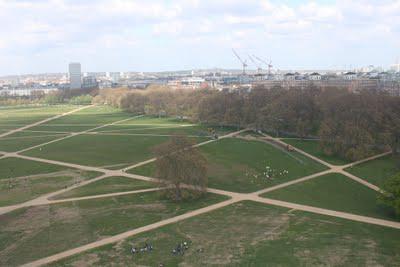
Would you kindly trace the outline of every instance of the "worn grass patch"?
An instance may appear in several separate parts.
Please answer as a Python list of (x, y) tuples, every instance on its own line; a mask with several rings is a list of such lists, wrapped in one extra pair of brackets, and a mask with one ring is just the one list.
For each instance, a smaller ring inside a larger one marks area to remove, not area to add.
[[(239, 192), (253, 192), (271, 186), (308, 175), (313, 173), (325, 170), (324, 166), (296, 152), (288, 152), (276, 148), (266, 143), (258, 141), (250, 141), (234, 138), (227, 138), (200, 147), (201, 152), (205, 155), (208, 161), (208, 186), (225, 190)], [(152, 163), (130, 170), (130, 172), (146, 176), (154, 176), (154, 164)], [(289, 171), (284, 175), (277, 175), (272, 178), (266, 178), (265, 174), (267, 166), (278, 172)]]
[(347, 177), (340, 174), (328, 174), (317, 178), (293, 185), (264, 194), (264, 197), (286, 201), (323, 208), (352, 213), (367, 216), (380, 218), (384, 219), (395, 220), (395, 216), (393, 211), (379, 204), (377, 198), (377, 192)]
[(334, 155), (330, 156), (325, 154), (321, 149), (319, 145), (319, 141), (317, 140), (311, 140), (291, 139), (282, 139), (282, 141), (306, 152), (327, 162), (336, 165), (342, 165), (352, 162)]
[(156, 187), (156, 185), (152, 183), (148, 182), (125, 177), (109, 177), (103, 179), (78, 188), (72, 190), (56, 196), (52, 199), (60, 199), (80, 197), (105, 194), (118, 192), (122, 192), (138, 190)]
[(81, 201), (50, 205), (38, 206), (20, 209), (0, 216), (0, 266), (15, 266), (38, 259), (126, 231), (133, 229), (184, 213), (191, 210), (210, 205), (226, 198), (221, 196), (210, 194), (199, 200), (176, 204), (159, 198), (159, 193), (150, 193)]
[(379, 187), (381, 187), (387, 178), (389, 178), (399, 173), (400, 171), (400, 156), (392, 155), (383, 157), (360, 164), (354, 166), (346, 169), (346, 171), (355, 175)]
[[(101, 247), (49, 265), (52, 266), (158, 266), (162, 263), (166, 266), (239, 266), (270, 266), (395, 266), (400, 264), (400, 234), (399, 230), (297, 211), (288, 213), (286, 209), (268, 206), (263, 204), (245, 201), (168, 226), (132, 237), (117, 243)], [(129, 252), (132, 246), (142, 247), (146, 242), (152, 244), (154, 248), (153, 252), (133, 255)], [(171, 253), (177, 244), (184, 241), (189, 242), (189, 248), (184, 255), (175, 256)]]

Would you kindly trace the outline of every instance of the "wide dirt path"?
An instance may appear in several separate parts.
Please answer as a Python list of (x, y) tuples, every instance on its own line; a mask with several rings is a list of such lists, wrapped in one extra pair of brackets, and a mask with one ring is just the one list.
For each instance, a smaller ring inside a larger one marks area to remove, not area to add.
[(69, 250), (23, 265), (24, 266), (32, 266), (30, 267), (40, 266), (66, 258), (95, 248), (114, 243), (141, 233), (149, 231), (169, 224), (174, 223), (227, 206), (240, 201), (249, 200), (271, 205), (309, 212), (352, 220), (354, 221), (378, 225), (400, 229), (400, 223), (362, 216), (309, 206), (286, 202), (264, 198), (250, 194), (240, 194), (217, 190), (210, 189), (209, 192), (218, 193), (223, 193), (227, 195), (231, 195), (231, 199), (180, 215), (175, 217), (164, 220), (128, 231), (117, 235), (94, 242)]
[[(311, 179), (329, 173), (337, 172), (357, 181), (362, 184), (380, 192), (380, 189), (359, 178), (344, 171), (345, 168), (387, 155), (389, 152), (371, 157), (354, 163), (341, 166), (332, 165), (295, 147), (296, 151), (328, 167), (328, 170), (317, 173), (252, 193), (244, 194), (209, 188), (208, 192), (227, 196), (231, 199), (215, 204), (174, 217), (132, 230), (57, 254), (27, 264), (24, 266), (39, 266), (59, 260), (94, 248), (113, 243), (140, 233), (148, 231), (173, 223), (224, 207), (240, 201), (247, 200), (298, 210), (329, 216), (342, 218), (365, 223), (373, 224), (400, 229), (400, 223), (347, 213), (292, 203), (260, 197), (259, 195), (270, 191), (275, 190)], [(136, 179), (155, 182), (158, 179), (126, 173), (127, 170), (155, 161), (156, 157), (119, 170), (111, 170), (100, 167), (88, 166), (27, 156), (18, 154), (25, 151), (69, 138), (80, 134), (84, 134), (134, 118), (130, 118), (99, 126), (93, 128), (88, 130), (76, 133), (14, 153), (3, 153), (5, 157), (13, 157), (63, 166), (81, 170), (102, 172), (103, 174), (98, 177), (55, 192), (50, 193), (24, 203), (0, 208), (0, 215), (20, 208), (39, 205), (43, 205), (88, 199), (93, 199), (154, 191), (159, 189), (155, 188), (125, 192), (121, 192), (83, 197), (58, 200), (50, 200), (51, 197), (111, 176), (121, 176)], [(6, 133), (7, 135), (17, 131), (21, 131), (59, 117), (64, 116), (88, 107), (88, 106), (44, 120)], [(276, 138), (266, 136), (265, 140), (277, 143), (284, 146), (287, 144)], [(220, 139), (232, 137), (248, 129), (244, 129), (239, 131), (230, 133), (220, 138)], [(195, 145), (196, 147), (208, 144), (218, 140), (209, 140)]]

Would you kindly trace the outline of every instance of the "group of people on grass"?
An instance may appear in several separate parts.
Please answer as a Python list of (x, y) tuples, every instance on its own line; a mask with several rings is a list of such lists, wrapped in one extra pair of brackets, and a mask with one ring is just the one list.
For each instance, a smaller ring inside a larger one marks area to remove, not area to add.
[[(185, 241), (178, 244), (177, 245), (173, 250), (172, 248), (172, 254), (176, 256), (179, 255), (184, 255), (185, 251), (189, 249), (189, 245), (187, 241)], [(143, 253), (150, 252), (153, 250), (153, 246), (150, 244), (149, 244), (146, 242), (144, 246), (139, 248), (138, 248), (134, 246), (131, 247), (131, 253), (134, 255), (138, 253)]]
[(185, 241), (180, 243), (176, 246), (176, 248), (172, 250), (172, 254), (175, 255), (184, 255), (185, 251), (189, 249), (189, 246), (187, 242)]
[(140, 248), (137, 248), (133, 246), (132, 245), (131, 252), (133, 255), (137, 253), (151, 252), (153, 250), (153, 246), (151, 244), (145, 243), (145, 245), (144, 246)]

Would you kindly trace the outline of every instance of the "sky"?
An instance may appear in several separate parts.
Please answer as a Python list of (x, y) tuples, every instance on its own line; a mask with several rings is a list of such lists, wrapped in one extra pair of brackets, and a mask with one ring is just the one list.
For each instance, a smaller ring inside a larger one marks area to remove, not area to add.
[(242, 58), (247, 60), (251, 68), (257, 67), (248, 59), (248, 55), (255, 55), (266, 60), (271, 60), (275, 69), (347, 69), (369, 65), (387, 67), (396, 62), (400, 54), (400, 0), (322, 0), (316, 1), (289, 0), (283, 1), (261, 0), (75, 0), (0, 0), (0, 75), (54, 72), (66, 72), (68, 62), (81, 62), (83, 71), (164, 71), (206, 68), (241, 68), (240, 61), (231, 53), (234, 48)]

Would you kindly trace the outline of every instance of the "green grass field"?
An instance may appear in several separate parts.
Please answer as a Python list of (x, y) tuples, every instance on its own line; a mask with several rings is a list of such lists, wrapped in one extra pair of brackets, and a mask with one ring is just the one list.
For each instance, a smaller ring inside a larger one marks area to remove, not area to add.
[(30, 130), (35, 131), (41, 131), (49, 133), (47, 134), (56, 133), (67, 133), (80, 132), (97, 127), (98, 125), (92, 124), (94, 125), (83, 125), (75, 124), (77, 125), (71, 124), (66, 125), (60, 124), (41, 124), (41, 125), (34, 127), (30, 128)]
[[(225, 190), (239, 192), (252, 192), (274, 185), (305, 176), (325, 169), (325, 167), (314, 161), (296, 152), (287, 153), (286, 151), (280, 150), (268, 144), (257, 141), (247, 141), (240, 139), (232, 138), (228, 138), (200, 147), (201, 152), (204, 154), (208, 161), (208, 186)], [(149, 164), (130, 170), (130, 172), (146, 176), (154, 176), (154, 164)], [(278, 176), (273, 179), (266, 179), (263, 173), (266, 171), (266, 165), (279, 172), (287, 170), (288, 174), (282, 176)]]
[(65, 188), (75, 184), (95, 177), (100, 175), (100, 173), (79, 171), (75, 170), (66, 170), (47, 174), (40, 174), (22, 178), (0, 179), (0, 206), (6, 206), (21, 203), (51, 192)]
[(153, 125), (151, 126), (158, 125), (174, 125), (191, 124), (191, 123), (185, 120), (180, 120), (175, 118), (161, 117), (142, 116), (138, 118), (134, 121), (130, 121), (122, 122), (116, 125), (148, 125), (146, 126)]
[(94, 106), (61, 118), (53, 120), (45, 124), (34, 127), (29, 130), (44, 131), (59, 131), (74, 132), (87, 130), (99, 126), (110, 123), (116, 122), (120, 120), (131, 118), (134, 120), (135, 115), (130, 113), (125, 112), (119, 109), (114, 108), (106, 106)]
[(80, 197), (105, 194), (118, 192), (122, 192), (138, 190), (155, 187), (158, 185), (148, 182), (125, 177), (109, 177), (89, 184), (72, 190), (56, 196), (52, 199), (59, 199)]
[[(109, 132), (129, 134), (143, 134), (166, 135), (179, 135), (198, 136), (202, 136), (206, 137), (211, 135), (206, 126), (195, 125), (191, 126), (183, 125), (184, 126), (179, 125), (175, 126), (153, 126), (137, 125), (127, 126), (113, 125), (100, 130), (103, 132)], [(225, 128), (222, 127), (218, 128), (214, 128), (217, 134), (222, 135), (229, 133), (232, 130), (229, 128)]]
[(323, 208), (328, 209), (347, 212), (367, 216), (395, 220), (393, 211), (379, 204), (377, 200), (377, 192), (352, 180), (349, 178), (340, 174), (328, 174), (317, 178), (293, 185), (264, 194), (264, 197), (286, 201)]
[(49, 159), (57, 160), (85, 165), (98, 166), (125, 163), (137, 163), (152, 158), (151, 148), (168, 140), (168, 137), (146, 136), (124, 136), (102, 135), (80, 135), (68, 139), (45, 146), (40, 150), (39, 148), (26, 152), (26, 155)]
[[(135, 236), (117, 243), (104, 246), (70, 258), (54, 263), (48, 266), (80, 266), (84, 265), (99, 266), (158, 266), (162, 263), (166, 266), (396, 266), (400, 264), (400, 231), (393, 229), (296, 211), (288, 213), (287, 209), (274, 207), (252, 202), (240, 202), (221, 209)], [(154, 246), (153, 252), (133, 255), (129, 252), (132, 246), (142, 247), (147, 242)], [(175, 256), (170, 252), (182, 241), (190, 242), (189, 248), (184, 255)]]
[(48, 142), (66, 136), (65, 134), (60, 134), (54, 135), (56, 134), (43, 133), (23, 132), (19, 132), (14, 134), (6, 136), (7, 137), (0, 138), (0, 150), (7, 152), (15, 152), (34, 146)]
[(399, 173), (400, 173), (400, 157), (398, 156), (390, 155), (370, 161), (348, 168), (345, 170), (373, 184), (378, 186), (382, 186), (386, 179), (391, 177)]
[(9, 130), (19, 128), (26, 125), (46, 119), (63, 113), (78, 108), (77, 106), (61, 106), (46, 106), (28, 107), (24, 107), (13, 109), (4, 110), (0, 111), (0, 130)]
[(0, 216), (0, 266), (15, 266), (85, 244), (132, 229), (149, 224), (218, 202), (226, 198), (210, 194), (200, 200), (178, 204), (159, 199), (159, 193), (149, 193), (66, 203), (23, 208)]
[(68, 168), (55, 165), (38, 162), (32, 161), (16, 158), (9, 157), (7, 158), (0, 159), (0, 179), (6, 179), (18, 177), (38, 174), (49, 173), (55, 172), (67, 169)]
[(336, 165), (343, 165), (351, 162), (347, 160), (334, 155), (332, 156), (327, 155), (323, 152), (319, 146), (319, 141), (317, 140), (310, 140), (290, 139), (282, 139), (284, 142), (302, 150), (327, 162)]
[[(161, 263), (168, 266), (400, 266), (400, 230), (297, 211), (254, 202), (242, 201), (217, 210), (144, 233), (117, 243), (86, 252), (56, 263), (51, 266), (157, 266)], [(170, 202), (162, 198), (159, 192), (141, 193), (22, 208), (0, 215), (0, 266), (16, 266), (194, 210), (225, 200), (225, 196), (208, 194), (202, 199), (179, 203)], [(0, 151), (14, 152), (62, 137), (66, 133), (83, 131), (125, 119), (129, 120), (80, 135), (24, 152), (30, 156), (110, 169), (121, 169), (152, 158), (152, 148), (169, 139), (168, 134), (188, 134), (195, 143), (210, 140), (208, 128), (214, 128), (219, 136), (239, 129), (199, 125), (174, 118), (140, 117), (109, 106), (94, 106), (75, 113), (0, 139)], [(208, 187), (243, 193), (253, 192), (322, 171), (327, 167), (297, 152), (290, 152), (261, 141), (250, 141), (237, 138), (224, 138), (198, 148), (208, 160)], [(395, 221), (393, 211), (378, 204), (376, 192), (342, 175), (330, 174), (267, 193), (263, 197)], [(0, 207), (21, 203), (101, 175), (101, 173), (79, 171), (60, 166), (10, 157), (0, 159)], [(157, 184), (125, 177), (108, 177), (53, 197), (54, 200), (154, 188)], [(76, 108), (76, 106), (0, 108), (0, 133)], [(378, 186), (388, 177), (400, 171), (399, 159), (391, 156), (355, 166), (347, 170)], [(333, 164), (341, 165), (349, 162), (339, 158), (324, 155), (319, 148), (318, 141), (303, 141), (296, 139), (283, 139), (288, 143)], [(155, 251), (133, 256), (130, 252), (132, 245), (140, 247), (147, 242), (153, 244)], [(155, 164), (151, 163), (128, 171), (145, 176), (154, 176)], [(191, 247), (183, 256), (175, 256), (170, 252), (181, 241), (188, 241)], [(242, 136), (259, 137), (253, 133), (243, 133)]]

